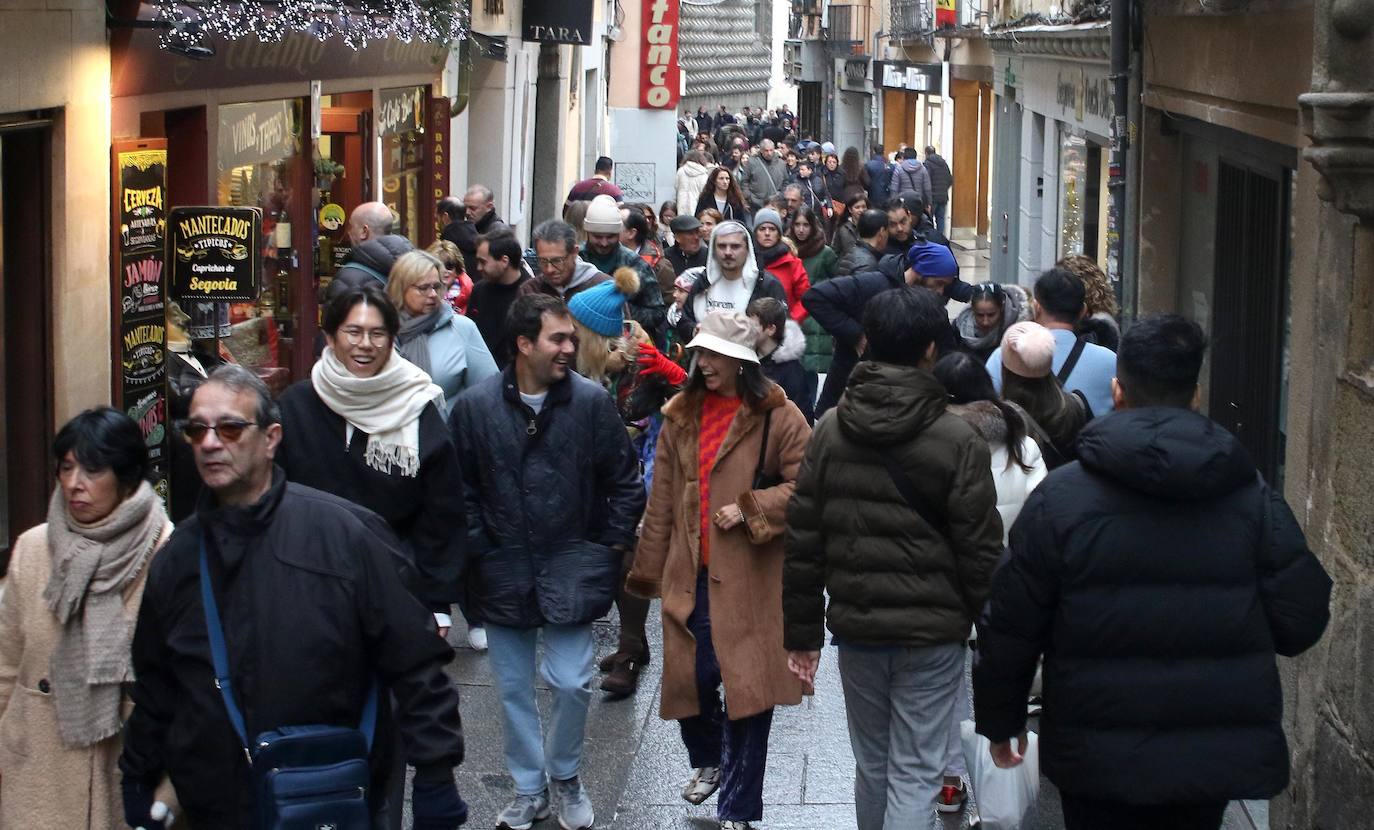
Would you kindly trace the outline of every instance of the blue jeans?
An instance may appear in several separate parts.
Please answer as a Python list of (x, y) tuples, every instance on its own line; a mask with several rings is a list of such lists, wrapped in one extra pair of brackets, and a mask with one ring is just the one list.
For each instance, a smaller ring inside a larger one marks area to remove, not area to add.
[(763, 806), (762, 797), (772, 710), (737, 720), (729, 720), (719, 692), (723, 680), (713, 645), (709, 612), (709, 586), (706, 568), (698, 574), (695, 606), (686, 623), (696, 641), (695, 669), (700, 715), (679, 720), (680, 731), (693, 768), (718, 767), (721, 772), (717, 811), (720, 821), (758, 821), (762, 819)]
[[(546, 790), (546, 777), (565, 781), (579, 775), (589, 705), (592, 693), (594, 646), (592, 625), (562, 626), (548, 625), (535, 629), (517, 629), (487, 624), (489, 659), (498, 684), (501, 699), (506, 762), (519, 795), (536, 795)], [(542, 631), (545, 652), (539, 671), (553, 693), (547, 738), (543, 736), (535, 689), (536, 643)]]
[(948, 205), (948, 200), (943, 201), (934, 201), (932, 207), (934, 223), (937, 231), (943, 236), (948, 237), (948, 232), (946, 214), (946, 209)]

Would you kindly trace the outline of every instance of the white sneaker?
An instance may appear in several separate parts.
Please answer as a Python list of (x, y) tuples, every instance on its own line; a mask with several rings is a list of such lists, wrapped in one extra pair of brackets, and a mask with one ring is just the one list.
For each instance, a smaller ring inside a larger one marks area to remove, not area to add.
[(578, 778), (562, 781), (555, 779), (551, 780), (551, 801), (552, 807), (558, 818), (559, 826), (565, 830), (590, 830), (594, 827), (595, 819), (592, 802), (581, 785)]
[(488, 650), (488, 641), (486, 632), (484, 627), (478, 626), (469, 627), (468, 634), (468, 644), (474, 650), (480, 652), (484, 652)]

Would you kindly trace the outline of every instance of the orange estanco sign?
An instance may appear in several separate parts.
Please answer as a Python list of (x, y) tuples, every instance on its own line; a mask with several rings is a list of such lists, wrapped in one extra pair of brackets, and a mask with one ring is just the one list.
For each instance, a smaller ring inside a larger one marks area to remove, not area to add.
[(640, 108), (674, 109), (680, 99), (680, 70), (678, 49), (679, 17), (678, 0), (645, 0), (645, 13), (643, 17), (641, 91)]

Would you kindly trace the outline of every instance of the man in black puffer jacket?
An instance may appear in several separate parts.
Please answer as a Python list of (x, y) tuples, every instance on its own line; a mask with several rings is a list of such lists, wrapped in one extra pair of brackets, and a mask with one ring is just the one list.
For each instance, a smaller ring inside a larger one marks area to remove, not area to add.
[(973, 673), (977, 731), (993, 741), (992, 758), (1001, 767), (1019, 764), (1027, 711), (1026, 700), (1039, 657), (1045, 657), (1041, 766), (1061, 792), (1067, 830), (1079, 828), (1218, 828), (1231, 799), (1269, 799), (1285, 788), (1289, 773), (1276, 654), (1294, 657), (1317, 642), (1326, 626), (1331, 583), (1281, 496), (1257, 475), (1253, 461), (1234, 436), (1198, 412), (1197, 380), (1206, 344), (1200, 327), (1175, 315), (1155, 315), (1138, 320), (1122, 338), (1113, 390), (1117, 411), (1094, 421), (1078, 437), (1078, 462), (1057, 469), (1034, 491), (1010, 533), (1010, 556), (999, 569), (978, 630), (980, 655)]
[[(472, 609), (486, 625), (490, 661), (501, 693), (507, 764), (515, 784), (515, 799), (497, 820), (504, 826), (526, 826), (548, 815), (551, 805), (565, 828), (589, 828), (595, 823), (591, 804), (578, 779), (594, 664), (592, 622), (607, 613), (616, 595), (624, 558), (632, 552), (646, 499), (636, 457), (613, 400), (602, 387), (570, 370), (577, 349), (572, 320), (562, 300), (541, 293), (517, 298), (508, 315), (507, 330), (514, 361), (501, 375), (491, 377), (459, 396), (449, 423), (464, 452), (460, 453), (467, 504)], [(545, 644), (542, 674), (553, 693), (547, 742), (541, 733), (533, 683), (537, 641), (542, 634)]]

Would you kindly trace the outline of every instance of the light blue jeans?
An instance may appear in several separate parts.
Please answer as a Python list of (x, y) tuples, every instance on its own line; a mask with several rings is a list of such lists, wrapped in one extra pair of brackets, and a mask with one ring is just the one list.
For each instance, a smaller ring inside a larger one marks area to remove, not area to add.
[[(565, 781), (579, 775), (594, 669), (594, 639), (591, 625), (564, 626), (548, 625), (534, 629), (517, 629), (487, 624), (488, 656), (501, 696), (506, 761), (519, 795), (536, 795), (546, 790), (546, 777)], [(543, 735), (535, 688), (536, 645), (542, 631), (544, 654), (539, 670), (553, 694), (547, 737)]]

